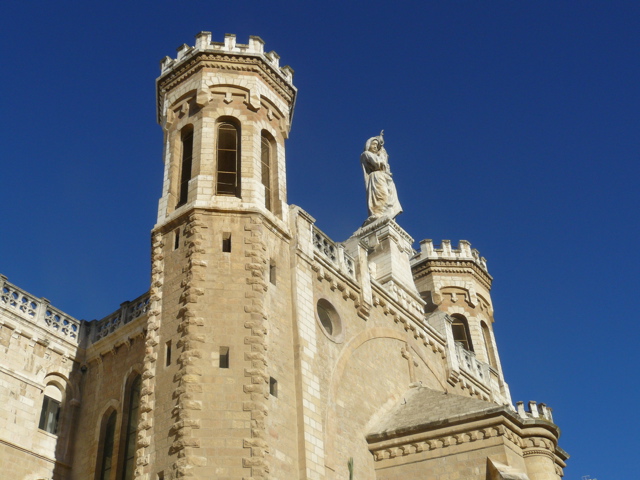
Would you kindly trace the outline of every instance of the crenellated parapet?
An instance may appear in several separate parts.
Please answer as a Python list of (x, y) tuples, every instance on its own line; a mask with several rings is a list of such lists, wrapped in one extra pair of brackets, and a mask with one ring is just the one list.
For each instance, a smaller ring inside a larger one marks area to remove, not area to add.
[[(209, 67), (234, 73), (248, 72), (256, 74), (291, 107), (288, 112), (288, 123), (290, 124), (297, 89), (293, 86), (293, 69), (288, 65), (280, 66), (280, 57), (275, 51), (265, 52), (265, 42), (259, 37), (250, 35), (248, 44), (237, 43), (235, 34), (226, 34), (223, 42), (213, 42), (211, 32), (201, 32), (196, 37), (195, 46), (184, 44), (178, 48), (176, 58), (166, 57), (162, 59), (160, 65), (161, 75), (157, 82), (158, 120), (161, 124), (167, 108), (164, 101), (165, 94), (186, 79), (203, 68)], [(248, 105), (256, 109), (261, 108), (259, 92), (251, 91), (246, 100)], [(204, 90), (199, 93), (198, 102), (204, 102), (208, 92)], [(243, 84), (237, 86), (241, 89), (247, 86)]]
[(548, 422), (553, 422), (552, 409), (543, 403), (538, 403), (534, 401), (528, 401), (528, 409), (525, 410), (524, 402), (520, 401), (516, 405), (516, 411), (519, 417), (523, 419), (542, 419), (550, 421)]
[(436, 260), (472, 262), (484, 271), (488, 276), (487, 262), (485, 258), (481, 256), (477, 249), (472, 249), (470, 243), (466, 240), (460, 240), (457, 248), (453, 248), (450, 240), (443, 240), (439, 247), (434, 245), (433, 240), (429, 239), (425, 239), (420, 242), (420, 250), (413, 259), (414, 262), (419, 262), (423, 260)]

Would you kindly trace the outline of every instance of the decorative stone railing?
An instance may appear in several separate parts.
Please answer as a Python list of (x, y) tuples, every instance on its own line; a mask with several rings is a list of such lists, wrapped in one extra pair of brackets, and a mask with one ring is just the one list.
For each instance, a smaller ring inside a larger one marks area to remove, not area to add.
[(538, 403), (534, 401), (529, 401), (528, 404), (529, 409), (525, 411), (524, 402), (520, 401), (516, 405), (516, 410), (519, 416), (524, 419), (535, 419), (542, 418), (551, 422), (553, 422), (552, 409), (543, 403)]
[(313, 229), (313, 242), (315, 251), (322, 257), (328, 261), (349, 277), (355, 280), (355, 260), (345, 251), (343, 246), (334, 242), (320, 230), (314, 226)]
[(490, 366), (483, 362), (479, 361), (476, 357), (475, 353), (465, 349), (461, 342), (455, 342), (455, 349), (457, 358), (461, 369), (471, 375), (482, 383), (490, 386)]
[(60, 337), (74, 344), (78, 344), (80, 333), (81, 321), (74, 318), (51, 306), (48, 300), (44, 298), (36, 298), (32, 295), (7, 281), (5, 276), (0, 275), (0, 307), (12, 312), (22, 318), (27, 320), (48, 330)]
[(119, 328), (142, 316), (148, 312), (150, 305), (150, 298), (149, 291), (142, 295), (133, 301), (122, 303), (120, 309), (103, 318), (103, 319), (92, 322), (91, 329), (91, 343), (94, 343), (104, 338), (114, 332)]

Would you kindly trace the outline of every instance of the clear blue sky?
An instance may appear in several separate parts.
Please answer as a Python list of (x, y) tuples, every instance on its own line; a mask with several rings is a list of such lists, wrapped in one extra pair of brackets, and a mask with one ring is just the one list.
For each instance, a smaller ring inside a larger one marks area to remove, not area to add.
[(225, 33), (236, 33), (241, 44), (257, 34), (293, 68), (299, 93), (292, 132), (287, 145), (289, 202), (304, 207), (334, 240), (345, 240), (367, 216), (359, 157), (366, 139), (384, 129), (391, 166), (405, 212), (396, 220), (416, 239), (468, 239), (487, 259), (494, 282), (495, 329), (502, 361), (515, 401), (533, 399), (550, 405), (563, 432), (561, 444), (571, 455), (565, 478), (623, 479), (637, 476), (639, 367), (638, 280), (640, 105), (640, 2), (594, 1), (253, 2), (191, 1), (32, 2), (5, 1), (0, 8), (0, 37), (3, 45), (0, 105), (0, 200), (4, 217), (0, 233), (0, 270), (10, 281), (80, 319), (100, 318), (149, 289), (149, 235), (162, 187), (162, 132), (155, 122), (154, 85), (161, 59), (205, 29), (221, 42)]

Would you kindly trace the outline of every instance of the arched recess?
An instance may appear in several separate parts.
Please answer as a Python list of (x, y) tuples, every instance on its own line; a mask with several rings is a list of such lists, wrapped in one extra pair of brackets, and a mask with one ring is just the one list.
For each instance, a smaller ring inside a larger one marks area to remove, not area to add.
[[(43, 382), (45, 386), (42, 393), (42, 406), (41, 415), (38, 427), (42, 430), (42, 416), (45, 406), (45, 397), (50, 397), (55, 401), (59, 401), (59, 409), (57, 417), (57, 428), (55, 434), (58, 438), (55, 451), (55, 459), (69, 463), (72, 446), (73, 427), (77, 416), (77, 408), (80, 404), (79, 399), (78, 386), (72, 383), (67, 376), (59, 372), (50, 372), (44, 377)], [(54, 397), (56, 390), (60, 396)]]
[(487, 325), (483, 319), (481, 325), (483, 340), (489, 364), (495, 369), (498, 369), (497, 357), (495, 352), (494, 345), (490, 329)]
[(112, 470), (117, 466), (117, 440), (119, 431), (118, 426), (118, 402), (112, 399), (106, 406), (100, 418), (96, 429), (97, 439), (96, 438), (97, 449), (96, 453), (93, 457), (95, 460), (95, 480), (110, 480)]
[[(343, 349), (333, 369), (327, 395), (327, 405), (325, 414), (325, 465), (335, 472), (337, 467), (336, 448), (335, 442), (337, 435), (337, 418), (332, 408), (336, 403), (336, 399), (343, 377), (351, 359), (358, 349), (368, 342), (376, 340), (389, 339), (398, 341), (398, 356), (402, 348), (406, 350), (411, 343), (408, 335), (387, 327), (375, 327), (366, 330), (357, 335), (348, 342)], [(403, 393), (409, 388), (410, 380), (409, 361), (413, 360), (409, 358), (407, 362), (407, 387), (401, 391), (391, 393), (388, 398), (382, 403), (390, 409)], [(444, 390), (445, 386), (423, 356), (418, 354), (423, 366), (429, 371), (432, 382), (439, 385)], [(411, 353), (418, 353), (412, 347)]]

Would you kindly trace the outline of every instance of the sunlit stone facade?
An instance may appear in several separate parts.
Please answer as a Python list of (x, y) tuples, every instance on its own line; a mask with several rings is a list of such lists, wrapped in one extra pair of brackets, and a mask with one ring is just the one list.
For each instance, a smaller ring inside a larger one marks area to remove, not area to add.
[(152, 274), (150, 290), (100, 321), (80, 322), (0, 276), (0, 463), (7, 478), (26, 479), (269, 479), (559, 479), (567, 455), (558, 445), (559, 431), (544, 403), (512, 406), (493, 333), (492, 281), (485, 259), (464, 240), (457, 245), (422, 240), (416, 252), (413, 239), (394, 219), (384, 218), (361, 227), (351, 238), (339, 243), (327, 237), (307, 212), (287, 203), (285, 148), (296, 98), (292, 68), (280, 66), (278, 54), (264, 52), (264, 42), (257, 36), (240, 45), (232, 34), (217, 44), (206, 31), (197, 36), (195, 47), (181, 46), (177, 58), (164, 58), (156, 87), (158, 120), (164, 131), (164, 184), (152, 237)]

